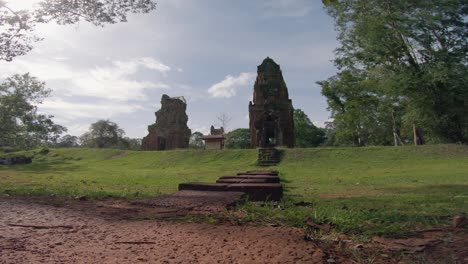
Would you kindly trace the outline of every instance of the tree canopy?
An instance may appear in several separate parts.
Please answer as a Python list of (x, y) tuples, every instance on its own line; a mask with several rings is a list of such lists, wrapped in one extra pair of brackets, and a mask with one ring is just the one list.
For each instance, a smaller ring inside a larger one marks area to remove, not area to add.
[(251, 147), (250, 142), (250, 130), (245, 128), (240, 128), (232, 131), (226, 134), (225, 135), (226, 140), (225, 141), (225, 147), (229, 149), (246, 149)]
[(202, 138), (203, 136), (202, 132), (196, 131), (195, 132), (191, 134), (189, 142), (189, 147), (192, 148), (202, 148), (204, 147), (204, 143)]
[(60, 134), (68, 130), (64, 127), (56, 124), (52, 121), (53, 116), (38, 113), (37, 106), (42, 103), (43, 99), (50, 95), (50, 90), (46, 88), (44, 83), (33, 77), (28, 74), (20, 75), (17, 74), (7, 78), (0, 85), (0, 146), (10, 146), (27, 148), (56, 141)]
[(335, 63), (340, 71), (328, 80), (319, 82), (322, 87), (322, 93), (327, 99), (334, 123), (336, 140), (344, 144), (362, 145), (377, 144), (401, 144), (411, 139), (413, 130), (419, 129), (429, 142), (468, 142), (468, 95), (467, 40), (468, 35), (466, 17), (468, 13), (468, 2), (460, 0), (421, 0), (411, 1), (397, 0), (393, 1), (369, 0), (340, 0), (336, 1), (326, 1), (328, 13), (335, 19), (340, 46), (336, 51)]
[(89, 131), (80, 136), (81, 145), (84, 147), (97, 148), (122, 148), (122, 145), (126, 144), (123, 137), (125, 133), (117, 124), (108, 120), (100, 120), (90, 125)]
[(33, 48), (33, 43), (42, 39), (34, 34), (36, 25), (42, 23), (48, 23), (54, 21), (61, 25), (74, 24), (80, 21), (86, 21), (98, 26), (102, 26), (119, 22), (126, 22), (128, 13), (148, 13), (156, 8), (156, 3), (152, 0), (76, 0), (72, 1), (68, 0), (44, 0), (38, 3), (38, 8), (34, 10), (14, 10), (9, 7), (7, 0), (0, 0), (0, 41), (0, 60), (11, 61), (14, 57), (26, 54)]
[(78, 137), (70, 135), (66, 135), (57, 140), (57, 143), (52, 146), (56, 147), (67, 148), (79, 147), (79, 141)]
[(300, 147), (304, 148), (311, 147), (317, 147), (325, 141), (325, 130), (317, 127), (313, 124), (305, 113), (300, 109), (294, 109), (294, 127), (295, 143), (295, 147)]

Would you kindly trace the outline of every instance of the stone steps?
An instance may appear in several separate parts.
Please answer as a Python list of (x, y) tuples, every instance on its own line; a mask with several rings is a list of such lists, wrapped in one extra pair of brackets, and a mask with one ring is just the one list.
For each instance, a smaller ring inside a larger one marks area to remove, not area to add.
[(221, 180), (234, 180), (238, 181), (249, 180), (258, 180), (265, 183), (279, 183), (280, 181), (279, 177), (275, 176), (271, 176), (255, 175), (247, 175), (243, 176), (221, 176), (217, 182)]
[(213, 183), (203, 183), (194, 182), (190, 183), (183, 183), (179, 184), (179, 191), (186, 190), (206, 191), (228, 191), (228, 188), (227, 188), (229, 184)]
[(218, 183), (224, 183), (228, 184), (239, 183), (276, 183), (268, 180), (269, 179), (261, 178), (254, 179), (242, 178), (225, 178), (223, 179), (219, 179), (215, 182)]
[(280, 153), (277, 149), (273, 148), (261, 148), (259, 149), (258, 158), (258, 166), (273, 166), (277, 165), (280, 161)]
[(244, 173), (237, 173), (237, 175), (271, 175), (278, 176), (279, 172), (277, 171), (248, 171)]
[(278, 201), (282, 198), (283, 192), (283, 187), (279, 179), (277, 171), (250, 171), (245, 173), (240, 173), (236, 176), (223, 176), (218, 179), (216, 183), (185, 183), (179, 184), (179, 191), (189, 190), (192, 191), (200, 191), (207, 192), (205, 191), (228, 192), (242, 192), (248, 195), (248, 198), (253, 201)]

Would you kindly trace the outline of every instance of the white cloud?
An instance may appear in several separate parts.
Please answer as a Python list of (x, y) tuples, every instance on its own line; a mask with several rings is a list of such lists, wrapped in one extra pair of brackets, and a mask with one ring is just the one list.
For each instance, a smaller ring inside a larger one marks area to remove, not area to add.
[(55, 85), (54, 90), (58, 92), (64, 92), (69, 95), (94, 97), (108, 100), (123, 101), (136, 100), (143, 101), (147, 99), (145, 92), (146, 89), (166, 89), (170, 86), (160, 81), (158, 82), (142, 81), (132, 77), (142, 69), (147, 69), (159, 72), (164, 74), (170, 71), (170, 67), (152, 58), (146, 57), (127, 61), (112, 61), (110, 66), (97, 66), (91, 69), (79, 70), (71, 68), (66, 61), (54, 60), (43, 60), (27, 61), (19, 59), (11, 63), (7, 62), (0, 63), (0, 77), (4, 78), (12, 74), (17, 73), (29, 72), (34, 76), (43, 81), (59, 81), (61, 85)]
[(199, 132), (205, 135), (208, 135), (210, 132), (210, 128), (206, 126), (200, 126), (196, 124), (192, 124), (189, 120), (188, 125), (191, 129), (191, 131), (192, 133), (197, 132)]
[(42, 81), (64, 79), (68, 79), (72, 78), (75, 74), (67, 65), (61, 62), (54, 60), (48, 60), (28, 61), (20, 59), (16, 59), (12, 62), (0, 62), (0, 78), (5, 78), (14, 74), (20, 74), (28, 72), (37, 77)]
[(68, 91), (75, 95), (88, 96), (122, 101), (133, 100), (146, 100), (145, 89), (153, 88), (158, 89), (166, 89), (170, 87), (162, 82), (153, 82), (133, 80), (130, 76), (138, 72), (141, 67), (143, 67), (165, 73), (170, 68), (162, 64), (159, 64), (154, 61), (146, 61), (136, 60), (127, 62), (117, 61), (113, 62), (111, 67), (97, 67), (84, 73), (80, 74), (73, 79), (72, 83), (80, 89), (77, 90), (73, 89)]
[(87, 118), (104, 119), (123, 114), (131, 113), (144, 108), (136, 104), (117, 104), (110, 102), (88, 103), (71, 102), (55, 98), (57, 99), (47, 99), (39, 106), (40, 110), (54, 115), (56, 119), (68, 123), (78, 118)]
[(137, 62), (141, 65), (149, 69), (150, 69), (165, 73), (166, 72), (170, 71), (171, 69), (170, 67), (152, 58), (148, 57), (143, 57), (145, 58), (140, 58)]
[(253, 86), (253, 81), (255, 77), (255, 73), (242, 73), (236, 77), (230, 75), (226, 76), (224, 80), (211, 86), (208, 90), (208, 93), (213, 97), (223, 97), (228, 98), (232, 97), (236, 95), (238, 89), (247, 85), (252, 84)]
[(265, 15), (268, 17), (274, 16), (291, 17), (302, 17), (308, 15), (313, 9), (313, 3), (309, 0), (269, 0), (265, 2), (263, 7), (265, 11)]

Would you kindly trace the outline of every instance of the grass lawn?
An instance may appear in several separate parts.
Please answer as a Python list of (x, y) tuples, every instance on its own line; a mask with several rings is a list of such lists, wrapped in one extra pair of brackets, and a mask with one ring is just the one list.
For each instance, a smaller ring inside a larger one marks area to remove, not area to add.
[[(342, 148), (285, 149), (281, 164), (273, 168), (278, 170), (285, 186), (285, 200), (280, 203), (248, 203), (238, 208), (247, 214), (240, 220), (285, 224), (301, 226), (305, 217), (311, 217), (317, 222), (332, 222), (336, 231), (368, 235), (378, 234), (394, 235), (414, 228), (448, 222), (453, 215), (468, 213), (468, 146), (452, 145), (429, 145), (429, 146)], [(255, 169), (257, 150), (231, 150), (217, 151), (183, 150), (156, 152), (86, 149), (51, 149), (48, 154), (35, 154), (34, 162), (28, 165), (0, 166), (0, 193), (13, 194), (44, 195), (52, 194), (70, 196), (83, 195), (94, 198), (110, 196), (123, 197), (131, 199), (175, 192), (179, 183), (192, 181), (213, 182), (220, 176)]]

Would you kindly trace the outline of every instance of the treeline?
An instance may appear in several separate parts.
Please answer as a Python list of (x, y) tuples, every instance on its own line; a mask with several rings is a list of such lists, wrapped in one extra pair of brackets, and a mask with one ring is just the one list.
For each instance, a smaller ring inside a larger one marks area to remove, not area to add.
[(468, 2), (460, 0), (416, 0), (412, 1), (398, 0), (387, 1), (375, 0), (326, 0), (328, 13), (335, 19), (340, 46), (336, 51), (335, 63), (339, 70), (337, 74), (327, 80), (319, 82), (322, 88), (322, 94), (326, 97), (333, 121), (328, 124), (328, 140), (331, 145), (351, 145), (355, 146), (376, 145), (392, 145), (432, 143), (468, 143), (468, 94), (467, 45), (468, 33), (467, 26)]
[(21, 149), (28, 149), (41, 146), (56, 147), (79, 147), (102, 148), (114, 148), (138, 150), (141, 148), (141, 139), (135, 139), (124, 137), (125, 133), (117, 124), (107, 120), (100, 120), (90, 126), (89, 131), (78, 137), (70, 135), (61, 136), (67, 132), (67, 128), (53, 122), (53, 116), (44, 114), (38, 112), (38, 106), (44, 99), (50, 95), (51, 90), (46, 88), (44, 83), (33, 77), (28, 74), (22, 75), (14, 75), (4, 80), (0, 85), (0, 147), (4, 148)]

